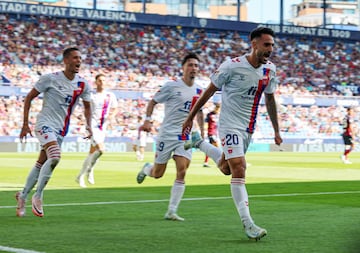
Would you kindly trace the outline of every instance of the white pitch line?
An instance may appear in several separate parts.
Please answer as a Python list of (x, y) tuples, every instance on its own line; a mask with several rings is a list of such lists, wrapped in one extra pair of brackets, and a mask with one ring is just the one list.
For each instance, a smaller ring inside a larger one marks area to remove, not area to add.
[[(82, 206), (99, 205), (122, 204), (130, 204), (147, 203), (151, 203), (168, 202), (168, 199), (161, 199), (157, 200), (137, 200), (121, 201), (99, 202), (72, 203), (52, 204), (44, 204), (43, 206), (51, 207), (66, 206)], [(344, 191), (342, 192), (323, 192), (301, 193), (297, 193), (275, 194), (252, 195), (250, 195), (249, 198), (269, 198), (274, 197), (305, 196), (324, 195), (328, 195), (351, 194), (359, 194), (360, 191)], [(195, 201), (212, 200), (216, 200), (229, 199), (233, 197), (229, 196), (224, 196), (222, 197), (212, 197), (190, 198), (183, 198), (182, 201)], [(17, 206), (0, 206), (0, 209), (14, 208)]]
[(30, 250), (25, 249), (17, 248), (2, 246), (0, 244), (0, 251), (10, 252), (17, 253), (44, 253), (46, 252), (42, 252)]

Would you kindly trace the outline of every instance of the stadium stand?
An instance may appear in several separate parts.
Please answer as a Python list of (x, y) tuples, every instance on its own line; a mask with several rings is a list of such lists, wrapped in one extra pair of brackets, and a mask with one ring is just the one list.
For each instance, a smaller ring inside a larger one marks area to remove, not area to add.
[[(119, 100), (119, 114), (109, 125), (108, 136), (126, 136), (131, 138), (136, 135), (136, 121), (138, 115), (144, 115), (146, 102), (150, 95), (166, 81), (178, 75), (179, 64), (176, 60), (189, 51), (195, 51), (202, 57), (203, 63), (200, 81), (205, 87), (209, 81), (208, 77), (224, 59), (245, 53), (250, 48), (246, 37), (238, 32), (226, 31), (207, 31), (203, 29), (176, 27), (123, 24), (101, 21), (90, 21), (40, 16), (22, 16), (18, 18), (5, 14), (0, 14), (0, 60), (0, 97), (1, 101), (0, 108), (0, 136), (18, 136), (22, 119), (22, 103), (24, 91), (32, 87), (41, 74), (52, 72), (62, 67), (61, 51), (63, 47), (76, 45), (82, 50), (83, 60), (81, 75), (88, 79), (91, 83), (97, 73), (102, 72), (107, 74), (111, 89), (116, 93)], [(360, 59), (360, 42), (332, 41), (294, 37), (276, 38), (277, 47), (272, 59), (278, 69), (281, 126), (285, 139), (300, 138), (339, 138), (342, 131), (342, 118), (349, 103), (334, 105), (339, 98), (345, 101), (359, 95)], [(254, 138), (273, 136), (264, 106), (259, 111), (259, 124)], [(80, 109), (74, 115), (69, 135), (79, 135), (83, 130)], [(42, 101), (38, 99), (30, 117), (33, 121)], [(163, 115), (159, 114), (154, 117), (154, 135)], [(360, 111), (356, 109), (356, 122), (360, 121)], [(212, 105), (210, 104), (203, 110), (207, 111)], [(359, 136), (359, 129), (355, 129)], [(82, 31), (78, 32), (80, 26)]]

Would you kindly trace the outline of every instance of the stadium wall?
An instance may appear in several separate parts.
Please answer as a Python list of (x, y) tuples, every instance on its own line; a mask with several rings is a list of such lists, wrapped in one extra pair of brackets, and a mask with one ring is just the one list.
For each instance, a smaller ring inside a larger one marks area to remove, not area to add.
[[(313, 143), (285, 144), (282, 144), (280, 147), (274, 144), (266, 143), (251, 143), (248, 152), (321, 152), (343, 152), (345, 146), (341, 143), (329, 143), (315, 142)], [(37, 153), (40, 151), (40, 146), (38, 142), (34, 141), (29, 141), (26, 143), (22, 143), (18, 142), (0, 142), (0, 152)], [(82, 140), (78, 141), (72, 140), (65, 140), (62, 145), (62, 152), (88, 152), (90, 147), (90, 143)], [(127, 141), (116, 140), (104, 143), (106, 152), (133, 152), (132, 147), (132, 141)], [(148, 142), (145, 151), (150, 152), (155, 152), (155, 146), (153, 142)], [(360, 145), (355, 145), (354, 152), (360, 152)]]
[[(302, 96), (284, 95), (279, 96), (279, 103), (285, 105), (291, 105), (310, 106), (314, 105), (321, 106), (332, 106), (332, 105), (348, 107), (351, 106), (355, 107), (360, 105), (360, 97), (356, 96), (338, 96), (334, 97), (326, 96)], [(117, 99), (138, 99), (136, 98), (150, 99), (155, 91), (154, 90), (148, 91), (135, 91), (126, 89), (122, 90), (118, 89), (113, 89), (112, 92), (116, 95)], [(0, 86), (0, 96), (9, 97), (14, 95), (19, 96), (26, 96), (30, 90), (30, 88), (26, 88), (13, 86)], [(346, 87), (350, 89), (355, 94), (359, 94), (359, 87), (355, 86), (348, 85)], [(345, 86), (340, 86), (335, 88), (339, 91), (345, 88)], [(214, 99), (219, 100), (219, 92)], [(263, 98), (261, 103), (264, 103)]]

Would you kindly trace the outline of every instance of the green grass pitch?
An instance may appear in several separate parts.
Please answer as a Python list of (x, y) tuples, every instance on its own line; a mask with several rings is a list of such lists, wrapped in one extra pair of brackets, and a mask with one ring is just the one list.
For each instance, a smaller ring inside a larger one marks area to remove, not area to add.
[[(186, 221), (182, 222), (164, 221), (163, 216), (167, 209), (170, 189), (175, 177), (174, 164), (171, 160), (164, 177), (160, 179), (146, 178), (142, 185), (138, 185), (135, 178), (143, 163), (136, 161), (134, 153), (105, 153), (94, 169), (96, 184), (85, 189), (79, 188), (74, 180), (81, 166), (86, 153), (64, 153), (44, 193), (44, 218), (38, 218), (31, 213), (30, 200), (27, 204), (27, 216), (20, 218), (15, 216), (15, 192), (22, 188), (29, 170), (34, 163), (37, 154), (0, 153), (0, 252), (45, 253), (83, 252), (96, 253), (113, 252), (186, 253), (193, 252), (206, 253), (210, 252), (283, 253), (358, 253), (360, 248), (360, 154), (353, 152), (350, 157), (354, 164), (348, 165), (342, 164), (338, 153), (291, 153), (283, 152), (261, 153), (248, 153), (247, 187), (250, 199), (250, 211), (256, 223), (268, 229), (268, 235), (258, 242), (248, 240), (245, 235), (231, 196), (229, 184), (230, 177), (222, 175), (212, 162), (210, 168), (201, 167), (205, 155), (199, 152), (194, 152), (194, 157), (186, 178), (186, 190), (178, 212)], [(153, 162), (153, 153), (147, 153), (145, 161)]]

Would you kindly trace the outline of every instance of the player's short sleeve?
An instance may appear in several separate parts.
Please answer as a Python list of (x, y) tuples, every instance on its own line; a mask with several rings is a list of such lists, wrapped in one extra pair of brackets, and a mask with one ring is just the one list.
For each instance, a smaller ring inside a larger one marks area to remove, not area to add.
[(210, 75), (210, 79), (213, 84), (219, 89), (224, 85), (230, 80), (230, 70), (229, 66), (230, 62), (229, 61), (225, 61), (225, 62), (221, 64), (219, 68), (213, 73)]
[(91, 102), (91, 88), (87, 81), (83, 80), (83, 82), (85, 82), (84, 90), (81, 96), (81, 97), (83, 100), (84, 101)]
[(277, 78), (275, 78), (275, 77), (271, 79), (269, 84), (264, 91), (264, 93), (268, 94), (272, 94), (275, 93), (278, 81)]
[(172, 93), (173, 88), (172, 87), (171, 82), (167, 82), (156, 92), (153, 98), (157, 103), (163, 103), (168, 100)]
[(118, 104), (117, 99), (114, 93), (110, 92), (110, 108), (117, 108)]
[(265, 93), (270, 94), (276, 93), (275, 92), (279, 81), (276, 76), (276, 69), (274, 64), (271, 64), (270, 66), (271, 71), (271, 75), (269, 84), (264, 91)]
[(34, 87), (38, 92), (42, 93), (46, 91), (48, 89), (51, 82), (51, 78), (50, 74), (48, 74), (40, 76), (39, 80), (35, 83)]

